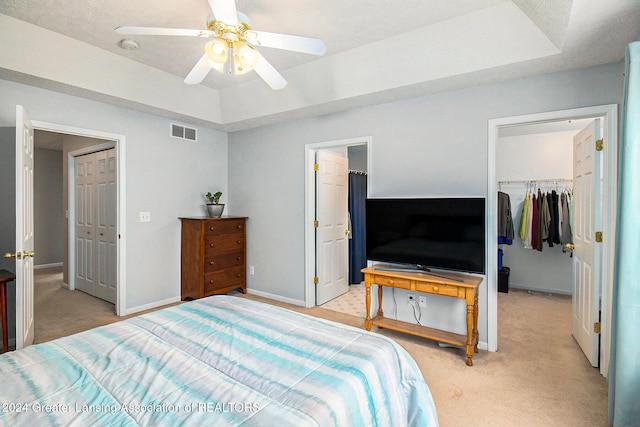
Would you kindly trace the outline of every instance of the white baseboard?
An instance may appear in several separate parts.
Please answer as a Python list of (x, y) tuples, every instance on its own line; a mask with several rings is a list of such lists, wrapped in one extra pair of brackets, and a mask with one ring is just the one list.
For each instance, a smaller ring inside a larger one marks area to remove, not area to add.
[(529, 286), (520, 284), (509, 284), (509, 289), (515, 289), (528, 291), (540, 293), (546, 293), (571, 296), (572, 292), (568, 290), (564, 289), (540, 288), (533, 288)]
[(175, 303), (180, 301), (180, 296), (175, 296), (177, 297), (169, 298), (164, 300), (151, 303), (139, 306), (126, 309), (124, 316), (128, 315), (133, 314), (147, 310), (167, 305)]
[(284, 297), (277, 295), (261, 291), (250, 289), (247, 288), (247, 293), (252, 295), (256, 295), (262, 297), (278, 301), (288, 303), (293, 305), (305, 307), (305, 300), (300, 300)]
[(63, 266), (63, 262), (56, 262), (58, 263), (54, 263), (44, 264), (34, 265), (34, 270), (41, 269), (56, 267), (61, 267)]

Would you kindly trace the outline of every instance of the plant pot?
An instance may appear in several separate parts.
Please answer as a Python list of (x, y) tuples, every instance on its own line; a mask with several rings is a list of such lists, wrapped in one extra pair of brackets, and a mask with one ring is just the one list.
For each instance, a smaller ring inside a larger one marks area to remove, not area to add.
[(207, 209), (210, 217), (215, 218), (219, 217), (222, 215), (224, 208), (225, 204), (207, 204)]

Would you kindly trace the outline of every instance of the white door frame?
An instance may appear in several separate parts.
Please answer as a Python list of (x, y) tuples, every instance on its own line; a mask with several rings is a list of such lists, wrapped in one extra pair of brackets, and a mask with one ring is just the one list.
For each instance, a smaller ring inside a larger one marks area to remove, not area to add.
[[(315, 231), (313, 224), (315, 217), (315, 208), (316, 192), (313, 166), (315, 162), (315, 155), (318, 150), (331, 148), (363, 145), (367, 145), (367, 170), (371, 172), (371, 164), (372, 136), (363, 137), (305, 144), (305, 277), (305, 307), (309, 308), (316, 306), (316, 296), (314, 280), (315, 270)], [(371, 187), (371, 175), (368, 175), (367, 184), (367, 197), (369, 193)]]
[(97, 139), (104, 139), (105, 143), (69, 153), (69, 177), (68, 184), (69, 206), (68, 230), (69, 248), (68, 256), (69, 264), (69, 289), (75, 289), (75, 227), (73, 227), (75, 214), (74, 204), (75, 198), (75, 190), (72, 186), (75, 182), (73, 157), (95, 151), (95, 147), (115, 148), (116, 152), (117, 206), (117, 262), (117, 285), (115, 311), (118, 316), (126, 315), (126, 230), (125, 153), (126, 137), (123, 135), (51, 123), (32, 120), (35, 129)]
[[(497, 236), (497, 195), (496, 164), (496, 146), (499, 127), (566, 120), (573, 120), (603, 117), (603, 122), (605, 143), (604, 150), (603, 187), (604, 195), (603, 218), (603, 248), (601, 306), (601, 338), (600, 373), (605, 377), (608, 370), (609, 356), (611, 300), (613, 266), (617, 187), (618, 120), (617, 116), (618, 108), (616, 104), (596, 106), (494, 119), (488, 120), (487, 225), (487, 236)], [(497, 266), (497, 239), (487, 239), (487, 268), (488, 351), (498, 351), (497, 334), (498, 322), (497, 315), (497, 273), (492, 266)]]

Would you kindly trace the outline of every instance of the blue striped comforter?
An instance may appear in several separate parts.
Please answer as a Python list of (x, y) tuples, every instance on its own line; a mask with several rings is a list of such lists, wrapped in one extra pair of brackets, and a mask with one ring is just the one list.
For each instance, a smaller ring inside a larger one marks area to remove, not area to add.
[(73, 425), (156, 426), (189, 425), (298, 427), (305, 426), (437, 426), (437, 416), (430, 392), (413, 359), (396, 343), (382, 336), (247, 299), (227, 296), (214, 296), (176, 306), (0, 356), (0, 425)]

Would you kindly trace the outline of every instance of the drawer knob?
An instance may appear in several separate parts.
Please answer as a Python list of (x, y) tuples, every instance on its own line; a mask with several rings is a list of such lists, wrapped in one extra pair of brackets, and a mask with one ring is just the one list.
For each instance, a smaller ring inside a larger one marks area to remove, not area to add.
[(237, 278), (240, 278), (241, 276), (240, 272), (239, 274), (238, 272), (236, 275)]
[(241, 240), (237, 240), (237, 244), (241, 244)]
[(242, 258), (238, 256), (236, 259), (238, 261), (242, 260), (240, 259)]
[(438, 290), (439, 292), (439, 287), (437, 286), (433, 286), (433, 291), (437, 292)]
[(391, 278), (389, 281), (389, 285), (390, 283), (392, 285), (394, 282), (393, 278), (392, 280)]
[(211, 280), (209, 282), (210, 284), (214, 284), (212, 283), (215, 281)]
[(242, 227), (239, 223), (237, 226), (238, 229), (241, 229)]
[(214, 226), (210, 226), (210, 230), (213, 231), (215, 230), (215, 227)]
[(214, 247), (214, 243), (210, 243), (210, 247)]
[(213, 266), (215, 264), (214, 261), (210, 261), (209, 264)]

